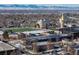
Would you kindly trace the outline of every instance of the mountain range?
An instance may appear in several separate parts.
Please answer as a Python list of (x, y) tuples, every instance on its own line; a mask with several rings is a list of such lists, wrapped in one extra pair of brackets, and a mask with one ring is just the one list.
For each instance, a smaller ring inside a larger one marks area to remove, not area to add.
[(0, 4), (0, 13), (6, 14), (4, 13), (10, 13), (14, 14), (14, 13), (18, 14), (19, 13), (24, 13), (22, 14), (26, 13), (24, 14), (37, 13), (47, 13), (45, 14), (52, 13), (56, 13), (60, 12), (63, 13), (61, 12), (66, 13), (79, 13), (79, 4)]
[(0, 4), (0, 9), (46, 9), (59, 10), (79, 10), (79, 4)]

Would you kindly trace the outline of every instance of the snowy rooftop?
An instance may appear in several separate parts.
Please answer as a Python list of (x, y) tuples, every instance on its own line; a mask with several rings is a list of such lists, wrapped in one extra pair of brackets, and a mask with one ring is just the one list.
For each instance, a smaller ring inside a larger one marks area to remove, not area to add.
[(1, 41), (0, 42), (0, 51), (5, 51), (12, 50), (16, 49), (14, 47), (8, 44)]
[(3, 34), (3, 31), (0, 31), (0, 34)]
[(29, 31), (21, 32), (27, 34), (31, 33), (34, 34), (38, 33), (42, 33), (50, 31), (51, 31), (53, 30), (45, 29), (41, 29), (43, 30), (39, 30)]

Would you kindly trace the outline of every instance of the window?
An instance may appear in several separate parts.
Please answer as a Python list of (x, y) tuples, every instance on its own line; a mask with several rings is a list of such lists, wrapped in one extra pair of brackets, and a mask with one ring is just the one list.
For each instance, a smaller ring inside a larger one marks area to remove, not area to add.
[(79, 55), (79, 50), (77, 50), (77, 55)]
[(43, 42), (49, 40), (47, 39), (42, 39), (38, 40), (38, 42)]
[(5, 51), (1, 51), (0, 54), (1, 55), (5, 55)]

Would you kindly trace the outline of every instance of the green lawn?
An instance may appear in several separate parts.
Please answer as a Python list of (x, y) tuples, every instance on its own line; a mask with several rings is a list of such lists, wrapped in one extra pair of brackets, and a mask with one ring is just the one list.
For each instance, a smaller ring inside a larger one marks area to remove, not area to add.
[[(13, 32), (21, 32), (28, 31), (37, 30), (35, 28), (29, 27), (22, 27), (24, 28), (20, 27), (15, 27), (17, 28), (6, 28), (6, 30), (10, 31), (11, 30)], [(51, 30), (53, 31), (57, 29), (53, 28)]]
[(7, 28), (7, 30), (12, 30), (14, 32), (20, 32), (27, 31), (36, 30), (34, 29), (29, 27), (25, 28), (27, 27), (23, 28), (19, 27), (21, 28)]

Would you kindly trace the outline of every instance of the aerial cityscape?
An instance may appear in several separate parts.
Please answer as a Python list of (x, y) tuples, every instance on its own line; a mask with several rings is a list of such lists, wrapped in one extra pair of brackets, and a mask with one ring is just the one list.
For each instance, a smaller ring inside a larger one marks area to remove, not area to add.
[(0, 4), (0, 55), (79, 55), (79, 4)]

